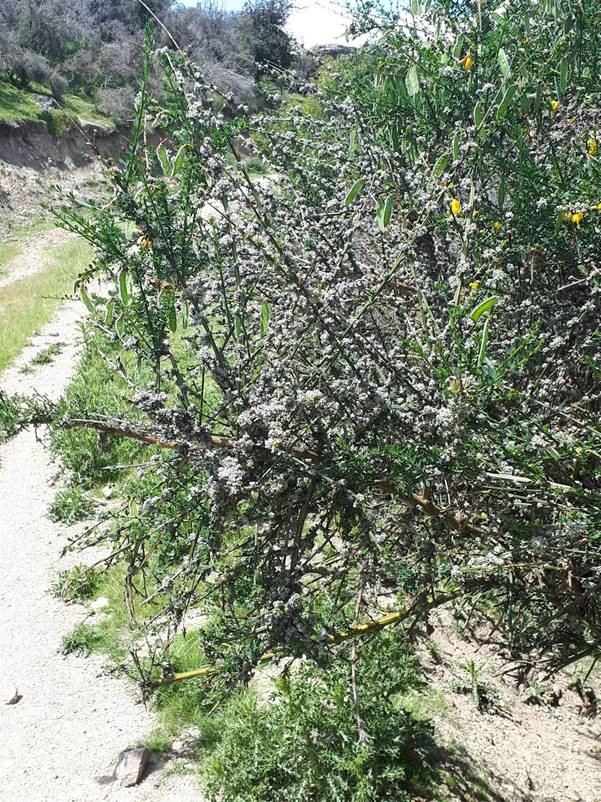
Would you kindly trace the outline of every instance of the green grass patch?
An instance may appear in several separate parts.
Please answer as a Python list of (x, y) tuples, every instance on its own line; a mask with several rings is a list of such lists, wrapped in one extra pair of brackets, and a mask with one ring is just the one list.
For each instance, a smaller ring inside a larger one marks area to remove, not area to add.
[(76, 119), (81, 123), (86, 121), (108, 130), (113, 130), (115, 127), (115, 122), (110, 118), (102, 114), (96, 107), (93, 101), (73, 94), (65, 94), (61, 100), (60, 104), (63, 110)]
[(10, 262), (13, 259), (21, 252), (20, 246), (14, 242), (0, 242), (0, 276), (2, 276), (6, 267)]
[(34, 123), (39, 123), (43, 121), (43, 113), (36, 102), (34, 93), (30, 92), (25, 89), (18, 87), (7, 81), (0, 80), (0, 122), (16, 124), (29, 122)]
[(0, 371), (6, 368), (20, 352), (34, 333), (50, 321), (61, 299), (72, 289), (75, 278), (86, 265), (90, 257), (90, 248), (83, 240), (73, 239), (59, 245), (50, 250), (47, 269), (21, 280), (17, 280), (0, 289), (0, 327), (3, 336), (0, 341)]

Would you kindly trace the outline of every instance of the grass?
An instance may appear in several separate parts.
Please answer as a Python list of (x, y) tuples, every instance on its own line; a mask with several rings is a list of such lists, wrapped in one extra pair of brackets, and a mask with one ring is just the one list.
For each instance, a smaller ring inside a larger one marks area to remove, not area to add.
[(97, 109), (92, 101), (73, 94), (65, 94), (61, 100), (60, 105), (69, 115), (76, 118), (79, 122), (86, 121), (94, 123), (100, 127), (110, 130), (115, 129), (115, 122), (110, 118), (104, 115)]
[(21, 251), (21, 249), (17, 243), (13, 242), (0, 242), (0, 277), (9, 263), (9, 262), (17, 256)]
[(81, 270), (85, 267), (90, 256), (89, 246), (82, 240), (74, 239), (50, 249), (47, 269), (21, 280), (17, 280), (0, 289), (0, 328), (2, 335), (0, 342), (0, 371), (6, 368), (21, 351), (33, 334), (50, 321), (61, 299), (71, 290), (75, 279)]
[(20, 124), (29, 122), (34, 123), (39, 123), (43, 121), (43, 113), (35, 99), (34, 93), (22, 88), (17, 87), (6, 81), (0, 80), (0, 122), (16, 124)]
[[(51, 95), (50, 90), (46, 87), (33, 83), (28, 87), (19, 87), (6, 80), (0, 80), (0, 122), (13, 124), (34, 123), (44, 123), (48, 117), (36, 101), (36, 95)], [(96, 107), (93, 100), (72, 94), (65, 94), (61, 99), (59, 105), (69, 116), (80, 122), (87, 121), (109, 130), (115, 129), (115, 122), (101, 113)]]

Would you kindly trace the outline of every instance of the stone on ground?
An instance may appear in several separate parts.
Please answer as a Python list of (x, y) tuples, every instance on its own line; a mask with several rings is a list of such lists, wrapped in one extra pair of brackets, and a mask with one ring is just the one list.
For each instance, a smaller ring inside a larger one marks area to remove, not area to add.
[(145, 748), (135, 748), (137, 749), (128, 750), (121, 753), (119, 761), (115, 770), (115, 778), (121, 781), (121, 785), (128, 787), (137, 785), (141, 780), (148, 762), (150, 754), (149, 750)]

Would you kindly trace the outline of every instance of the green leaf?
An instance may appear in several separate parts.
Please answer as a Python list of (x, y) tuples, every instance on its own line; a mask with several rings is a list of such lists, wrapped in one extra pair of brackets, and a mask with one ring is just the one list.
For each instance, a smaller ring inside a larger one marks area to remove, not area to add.
[(177, 331), (177, 316), (175, 306), (171, 305), (167, 311), (167, 321), (170, 331), (174, 333)]
[(516, 85), (511, 85), (504, 94), (502, 99), (497, 110), (497, 119), (503, 119), (506, 115), (517, 89)]
[(437, 160), (432, 170), (432, 178), (435, 178), (441, 175), (444, 171), (449, 163), (450, 159), (450, 154), (444, 154)]
[(453, 48), (452, 53), (453, 57), (457, 59), (461, 56), (463, 49), (464, 36), (461, 32), (457, 38)]
[(498, 203), (499, 207), (503, 208), (506, 197), (506, 181), (504, 176), (501, 176), (499, 184), (498, 195)]
[(456, 132), (453, 137), (452, 145), (453, 157), (453, 161), (458, 161), (460, 153), (459, 154), (460, 140), (460, 132)]
[(470, 317), (473, 322), (477, 322), (482, 315), (486, 313), (491, 311), (495, 304), (496, 300), (496, 296), (491, 296), (483, 301), (474, 308), (470, 314)]
[(128, 274), (126, 268), (120, 271), (118, 279), (119, 289), (119, 295), (121, 300), (124, 305), (128, 304), (130, 299), (130, 295), (128, 283)]
[(498, 52), (498, 60), (500, 69), (503, 76), (507, 81), (511, 76), (511, 69), (508, 57), (504, 49), (500, 48)]
[(171, 164), (170, 164), (168, 155), (165, 147), (162, 143), (156, 148), (157, 157), (161, 165), (163, 172), (166, 176), (170, 176), (172, 172)]
[(105, 322), (107, 326), (111, 326), (113, 322), (114, 317), (115, 303), (114, 299), (110, 299), (106, 305), (106, 309)]
[(183, 302), (182, 304), (181, 321), (182, 329), (187, 329), (189, 324), (189, 306), (187, 302)]
[(172, 177), (175, 177), (181, 170), (183, 166), (186, 157), (187, 145), (182, 145), (178, 151), (174, 161), (173, 166), (171, 173)]
[(270, 314), (270, 308), (268, 302), (262, 302), (261, 307), (260, 325), (261, 331), (261, 336), (265, 337), (267, 333)]
[(560, 65), (559, 89), (561, 94), (565, 93), (568, 84), (569, 74), (569, 62), (567, 58), (563, 58)]
[(393, 206), (393, 199), (390, 194), (384, 201), (378, 198), (376, 211), (378, 224), (381, 231), (384, 232), (389, 227)]
[(417, 71), (417, 67), (413, 65), (407, 74), (405, 81), (407, 91), (410, 97), (414, 97), (419, 93), (420, 89), (419, 80)]
[(479, 128), (482, 121), (484, 117), (484, 110), (481, 103), (477, 102), (474, 108), (473, 117), (474, 117), (474, 121), (476, 128)]
[(236, 313), (234, 318), (235, 326), (235, 330), (237, 339), (240, 340), (244, 333), (244, 328), (242, 319), (240, 315)]
[(120, 337), (122, 337), (124, 332), (124, 319), (122, 315), (120, 315), (117, 319), (115, 323), (116, 330)]
[(88, 293), (85, 287), (81, 285), (80, 290), (80, 296), (82, 301), (90, 313), (94, 314), (96, 310), (95, 306)]
[(363, 187), (365, 183), (364, 179), (360, 178), (361, 179), (356, 180), (348, 192), (345, 198), (345, 205), (350, 205), (352, 203)]

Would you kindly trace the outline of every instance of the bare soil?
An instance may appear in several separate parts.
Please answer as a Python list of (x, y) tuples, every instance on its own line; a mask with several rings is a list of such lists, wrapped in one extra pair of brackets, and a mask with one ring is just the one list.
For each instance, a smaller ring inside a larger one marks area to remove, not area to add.
[[(440, 613), (431, 620), (435, 627), (430, 652), (424, 655), (428, 678), (445, 708), (435, 716), (438, 740), (456, 748), (456, 752), (490, 790), (493, 799), (506, 802), (601, 802), (601, 715), (597, 715), (595, 700), (601, 691), (598, 675), (585, 683), (583, 698), (576, 690), (578, 677), (584, 680), (582, 667), (564, 672), (546, 683), (541, 681), (540, 696), (529, 703), (527, 689), (516, 684), (515, 675), (508, 672), (509, 665), (498, 645), (490, 641), (485, 632), (455, 633), (449, 613)], [(471, 660), (480, 671), (482, 682), (491, 688), (492, 703), (490, 711), (479, 712), (473, 695), (454, 691), (468, 679), (465, 667)]]

